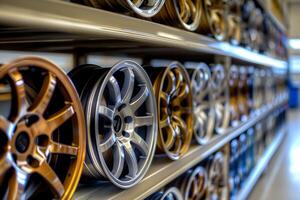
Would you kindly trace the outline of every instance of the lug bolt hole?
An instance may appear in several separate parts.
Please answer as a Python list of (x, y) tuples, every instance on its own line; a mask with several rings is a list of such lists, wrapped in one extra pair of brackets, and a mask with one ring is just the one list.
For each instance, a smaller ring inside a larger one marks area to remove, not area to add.
[(35, 142), (37, 143), (35, 144), (41, 147), (47, 147), (49, 143), (49, 139), (47, 135), (41, 135), (37, 137)]
[(130, 138), (130, 134), (128, 132), (124, 131), (122, 133), (123, 136), (128, 138), (129, 136)]
[(22, 153), (26, 152), (30, 144), (30, 139), (28, 133), (23, 131), (24, 132), (20, 132), (16, 139), (15, 144), (15, 146), (18, 152)]
[(133, 120), (134, 119), (130, 116), (128, 116), (124, 118), (124, 122), (127, 123), (131, 123)]
[(30, 155), (27, 157), (27, 162), (31, 167), (36, 168), (39, 166), (39, 161), (35, 159), (35, 158)]
[(126, 104), (121, 104), (118, 108), (119, 113), (123, 108), (127, 107), (126, 106)]
[(121, 130), (122, 126), (122, 120), (120, 116), (118, 115), (114, 117), (113, 123), (113, 127), (116, 132), (119, 132)]

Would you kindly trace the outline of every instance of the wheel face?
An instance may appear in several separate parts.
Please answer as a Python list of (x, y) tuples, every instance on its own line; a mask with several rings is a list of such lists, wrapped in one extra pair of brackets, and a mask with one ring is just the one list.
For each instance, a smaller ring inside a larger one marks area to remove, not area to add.
[(1, 66), (0, 77), (0, 82), (9, 85), (11, 94), (10, 100), (6, 102), (10, 111), (5, 117), (1, 109), (0, 120), (0, 128), (1, 146), (0, 165), (1, 199), (39, 199), (42, 197), (48, 199), (70, 199), (75, 190), (81, 174), (85, 153), (85, 128), (84, 117), (78, 96), (74, 87), (66, 75), (56, 66), (50, 62), (41, 58), (33, 57), (26, 57)]
[(255, 69), (254, 74), (254, 81), (253, 102), (253, 106), (256, 112), (259, 112), (259, 110), (262, 106), (263, 104), (264, 94), (263, 83), (264, 71), (260, 69)]
[[(157, 117), (155, 100), (150, 80), (143, 68), (136, 63), (131, 61), (123, 61), (113, 66), (110, 70), (94, 66), (83, 66), (93, 75), (91, 68), (95, 68), (95, 75), (87, 85), (82, 93), (82, 100), (85, 108), (88, 130), (88, 152), (90, 156), (90, 160), (86, 160), (87, 171), (91, 172), (90, 177), (98, 179), (108, 178), (112, 183), (121, 188), (128, 188), (133, 186), (141, 180), (150, 166), (155, 150), (157, 134)], [(83, 72), (78, 69), (77, 73), (73, 73), (73, 79), (78, 80)], [(83, 98), (88, 94), (86, 100)]]
[(193, 170), (188, 171), (187, 174), (184, 179), (180, 184), (181, 184), (181, 189), (183, 196), (184, 200), (195, 200), (202, 199), (204, 196), (207, 189), (208, 182), (207, 173), (205, 169), (203, 167), (199, 166)]
[(92, 6), (100, 8), (104, 8), (108, 7), (110, 9), (119, 10), (123, 10), (125, 9), (129, 11), (129, 12), (132, 11), (139, 16), (148, 18), (152, 17), (158, 13), (164, 4), (166, 0), (153, 0), (149, 1), (139, 0), (92, 0), (86, 0), (84, 1), (88, 3), (86, 4), (91, 4)]
[(159, 126), (158, 149), (166, 153), (168, 157), (174, 160), (178, 159), (188, 151), (193, 133), (192, 96), (189, 77), (183, 66), (180, 63), (174, 62), (165, 68), (164, 67), (154, 81), (154, 89), (157, 99)]
[(229, 124), (230, 118), (229, 95), (229, 91), (227, 83), (227, 80), (224, 68), (222, 65), (215, 65), (213, 66), (212, 67), (212, 79), (211, 86), (213, 93), (213, 98), (215, 117), (215, 130), (217, 134), (223, 134), (227, 128)]
[(210, 163), (208, 171), (208, 187), (207, 194), (209, 198), (207, 199), (222, 199), (222, 196), (224, 195), (226, 188), (225, 180), (226, 181), (225, 175), (223, 170), (225, 169), (225, 161), (221, 152), (217, 152), (213, 157)]
[(228, 5), (229, 3), (229, 13), (227, 17), (228, 21), (228, 37), (231, 43), (235, 45), (238, 45), (241, 41), (241, 19), (241, 8), (242, 2), (239, 0), (229, 0)]
[(229, 76), (229, 84), (230, 108), (230, 126), (236, 127), (239, 123), (240, 116), (239, 109), (238, 95), (239, 89), (239, 70), (237, 66), (233, 65), (232, 65), (230, 69)]
[(246, 121), (249, 115), (249, 92), (248, 79), (247, 68), (243, 67), (240, 67), (239, 70), (239, 77), (238, 102), (239, 107), (240, 119), (242, 121)]
[(170, 188), (164, 192), (164, 193), (160, 200), (183, 200), (182, 194), (181, 193), (176, 187), (172, 187)]
[(213, 107), (211, 103), (212, 98), (209, 85), (211, 78), (211, 73), (207, 65), (202, 63), (193, 69), (189, 70), (190, 74), (192, 91), (193, 95), (194, 113), (194, 135), (196, 139), (199, 144), (206, 144), (212, 136), (214, 123), (214, 111)]
[(226, 8), (229, 8), (225, 5), (227, 4), (227, 0), (204, 0), (204, 12), (205, 12), (208, 23), (208, 27), (206, 28), (210, 29), (211, 34), (218, 40), (224, 40), (226, 36), (227, 29), (225, 19)]

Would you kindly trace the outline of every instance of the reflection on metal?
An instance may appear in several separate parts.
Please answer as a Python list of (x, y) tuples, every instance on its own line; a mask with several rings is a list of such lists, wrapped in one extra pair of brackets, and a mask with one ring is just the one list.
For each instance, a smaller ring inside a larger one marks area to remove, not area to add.
[(0, 138), (1, 142), (0, 161), (1, 174), (0, 172), (1, 187), (4, 191), (0, 194), (2, 199), (23, 199), (38, 198), (42, 195), (46, 195), (50, 198), (61, 199), (70, 199), (73, 195), (80, 177), (83, 165), (85, 154), (85, 130), (84, 117), (78, 96), (72, 84), (65, 74), (54, 64), (41, 58), (35, 57), (25, 57), (1, 66), (0, 77), (0, 81), (8, 83), (11, 89), (11, 106), (9, 116), (3, 116), (2, 109), (0, 115)]

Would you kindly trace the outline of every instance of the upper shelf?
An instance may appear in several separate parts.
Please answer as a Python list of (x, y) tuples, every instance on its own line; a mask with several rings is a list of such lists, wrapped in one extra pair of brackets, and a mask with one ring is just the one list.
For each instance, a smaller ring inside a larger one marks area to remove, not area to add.
[(131, 47), (131, 50), (137, 49), (141, 49), (161, 48), (163, 54), (194, 53), (195, 57), (199, 53), (229, 56), (243, 62), (285, 69), (287, 68), (287, 62), (253, 52), (240, 47), (233, 46), (224, 42), (218, 42), (214, 39), (197, 34), (144, 20), (139, 19), (118, 14), (58, 0), (0, 0), (0, 23), (3, 27), (0, 26), (0, 49), (37, 48), (44, 51), (46, 45), (49, 50), (68, 50), (76, 48), (89, 46), (89, 48), (106, 49), (127, 49)]

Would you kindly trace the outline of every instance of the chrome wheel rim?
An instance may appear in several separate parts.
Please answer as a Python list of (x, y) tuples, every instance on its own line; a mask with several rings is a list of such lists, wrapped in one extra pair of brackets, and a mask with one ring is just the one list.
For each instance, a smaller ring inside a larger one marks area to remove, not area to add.
[(223, 134), (226, 130), (229, 124), (230, 117), (229, 100), (229, 91), (227, 83), (227, 80), (224, 67), (221, 65), (215, 65), (213, 66), (212, 67), (212, 82), (211, 82), (213, 93), (213, 98), (215, 117), (215, 132), (218, 134)]
[(212, 136), (214, 123), (214, 111), (211, 102), (212, 97), (210, 91), (210, 85), (209, 85), (211, 78), (211, 73), (207, 65), (203, 63), (194, 68), (190, 70), (191, 84), (193, 96), (194, 112), (194, 135), (198, 143), (203, 145), (207, 143)]
[(193, 200), (202, 199), (204, 196), (207, 189), (208, 182), (207, 173), (205, 169), (203, 167), (199, 166), (193, 170), (188, 171), (183, 181), (180, 181), (181, 189), (183, 197), (184, 200)]
[(192, 96), (189, 77), (187, 72), (181, 64), (177, 62), (173, 62), (161, 71), (154, 81), (154, 87), (157, 100), (159, 125), (158, 147), (161, 151), (165, 152), (170, 159), (177, 160), (188, 151), (193, 133)]
[(225, 175), (223, 169), (224, 171), (225, 165), (225, 161), (222, 153), (221, 152), (217, 152), (213, 157), (209, 166), (208, 175), (208, 188), (207, 192), (208, 192), (209, 199), (222, 199), (222, 197), (224, 194), (224, 190), (226, 189), (225, 185)]
[[(8, 117), (0, 116), (0, 126), (1, 140), (5, 139), (4, 148), (1, 146), (4, 150), (0, 160), (1, 174), (0, 172), (1, 188), (8, 187), (1, 198), (14, 199), (19, 199), (38, 198), (43, 196), (49, 198), (70, 199), (75, 190), (81, 174), (85, 153), (85, 129), (83, 112), (76, 91), (68, 77), (54, 64), (41, 58), (35, 57), (28, 57), (16, 60), (6, 65), (1, 66), (0, 76), (0, 80), (4, 81), (10, 85), (12, 94), (11, 99), (12, 103), (10, 113)], [(10, 172), (10, 176), (4, 176)], [(7, 182), (4, 180), (10, 178)], [(60, 163), (64, 163), (63, 167)]]
[[(157, 134), (157, 117), (155, 100), (151, 83), (144, 69), (136, 63), (132, 61), (127, 60), (118, 63), (110, 69), (101, 68), (96, 66), (85, 66), (90, 75), (94, 72), (89, 68), (94, 68), (96, 81), (92, 81), (93, 87), (85, 86), (89, 92), (88, 98), (85, 102), (82, 94), (82, 99), (85, 109), (88, 131), (88, 151), (90, 160), (86, 161), (86, 168), (89, 173), (88, 177), (100, 180), (107, 177), (115, 186), (122, 188), (129, 188), (137, 184), (143, 178), (149, 167), (153, 158), (155, 150)], [(78, 72), (76, 76), (80, 78), (81, 72)], [(73, 74), (73, 79), (76, 79)]]

